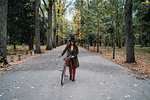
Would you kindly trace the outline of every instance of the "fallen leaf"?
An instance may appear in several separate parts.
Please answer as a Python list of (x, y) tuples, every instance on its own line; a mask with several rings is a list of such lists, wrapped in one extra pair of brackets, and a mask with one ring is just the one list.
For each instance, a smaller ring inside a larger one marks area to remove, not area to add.
[(106, 96), (104, 94), (100, 94), (100, 96)]
[(70, 96), (69, 97), (69, 98), (73, 98), (73, 95), (72, 95)]
[(110, 99), (112, 97), (107, 97), (107, 99)]
[(101, 85), (105, 83), (100, 83)]
[(96, 89), (93, 91), (98, 92), (98, 90)]
[(64, 84), (62, 87), (63, 88), (65, 88)]
[(2, 94), (0, 96), (3, 96), (3, 92)]
[(76, 82), (76, 84), (79, 84), (79, 82)]
[(24, 70), (27, 68), (22, 68)]
[(10, 91), (12, 90), (8, 88), (7, 90)]
[(130, 95), (126, 95), (125, 98), (130, 98), (131, 96)]
[(35, 87), (30, 87), (33, 89)]
[(59, 85), (56, 83), (51, 84), (54, 86), (55, 86)]
[(112, 84), (115, 84), (113, 81)]
[(17, 87), (18, 89), (22, 87)]
[(137, 87), (137, 84), (134, 84), (135, 87)]

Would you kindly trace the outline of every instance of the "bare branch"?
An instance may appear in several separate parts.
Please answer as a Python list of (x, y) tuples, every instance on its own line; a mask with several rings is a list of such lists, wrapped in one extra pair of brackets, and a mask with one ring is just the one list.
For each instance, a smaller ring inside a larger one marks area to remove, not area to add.
[(47, 29), (47, 26), (45, 16), (43, 11), (41, 5), (39, 6), (43, 16), (44, 23)]
[(43, 0), (43, 2), (47, 11), (48, 11), (48, 7), (45, 1), (46, 0)]

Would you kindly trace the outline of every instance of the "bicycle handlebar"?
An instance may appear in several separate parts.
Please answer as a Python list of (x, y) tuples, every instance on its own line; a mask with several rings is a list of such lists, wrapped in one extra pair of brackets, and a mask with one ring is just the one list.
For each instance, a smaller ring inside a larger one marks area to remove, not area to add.
[(69, 58), (69, 59), (73, 57), (72, 56), (71, 54), (69, 57), (66, 57), (63, 59), (64, 61), (68, 59)]

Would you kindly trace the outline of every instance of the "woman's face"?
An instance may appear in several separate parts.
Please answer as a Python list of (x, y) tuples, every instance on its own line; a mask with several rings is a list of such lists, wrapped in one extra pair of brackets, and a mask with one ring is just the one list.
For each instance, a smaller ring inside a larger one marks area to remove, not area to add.
[(73, 43), (75, 42), (71, 41), (71, 45), (75, 44)]

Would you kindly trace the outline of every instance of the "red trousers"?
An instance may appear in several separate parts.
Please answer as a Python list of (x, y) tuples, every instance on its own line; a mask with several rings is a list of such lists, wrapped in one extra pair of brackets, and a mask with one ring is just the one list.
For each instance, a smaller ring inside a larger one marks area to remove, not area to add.
[[(75, 77), (76, 69), (73, 63), (72, 62), (71, 60), (71, 64), (73, 64), (71, 69), (71, 67), (69, 67), (69, 72), (71, 77), (72, 76), (74, 79)], [(65, 66), (66, 65), (66, 61), (64, 61)]]

